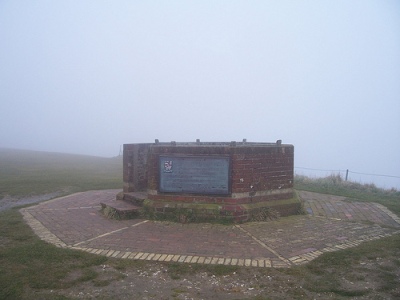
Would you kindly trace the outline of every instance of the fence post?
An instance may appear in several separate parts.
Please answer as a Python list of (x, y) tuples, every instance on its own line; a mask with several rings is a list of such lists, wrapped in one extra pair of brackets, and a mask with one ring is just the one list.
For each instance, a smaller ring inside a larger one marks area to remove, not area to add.
[(348, 179), (348, 174), (349, 170), (347, 169), (346, 168), (346, 172), (345, 181), (349, 180)]

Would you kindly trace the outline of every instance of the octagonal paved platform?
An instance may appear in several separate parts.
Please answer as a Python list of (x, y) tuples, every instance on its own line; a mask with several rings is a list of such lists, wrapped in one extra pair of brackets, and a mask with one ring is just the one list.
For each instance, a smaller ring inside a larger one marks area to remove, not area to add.
[(41, 239), (57, 246), (79, 250), (115, 258), (194, 263), (234, 265), (261, 267), (288, 267), (308, 262), (324, 253), (356, 246), (363, 242), (400, 233), (400, 218), (385, 207), (377, 203), (349, 202), (343, 197), (326, 195), (303, 191), (299, 192), (307, 214), (280, 218), (276, 221), (247, 223), (234, 225), (225, 225), (201, 223), (197, 224), (182, 224), (170, 222), (162, 222), (139, 219), (121, 221), (108, 219), (102, 215), (100, 202), (113, 201), (120, 190), (99, 190), (79, 193), (41, 203), (20, 210), (28, 224)]

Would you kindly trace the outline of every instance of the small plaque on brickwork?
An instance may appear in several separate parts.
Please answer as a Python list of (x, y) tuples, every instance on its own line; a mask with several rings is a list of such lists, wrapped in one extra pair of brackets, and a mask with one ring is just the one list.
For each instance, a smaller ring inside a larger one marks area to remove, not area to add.
[(206, 194), (225, 195), (230, 193), (230, 160), (229, 156), (169, 156), (159, 156), (159, 169), (160, 173), (159, 188), (160, 192), (181, 193)]

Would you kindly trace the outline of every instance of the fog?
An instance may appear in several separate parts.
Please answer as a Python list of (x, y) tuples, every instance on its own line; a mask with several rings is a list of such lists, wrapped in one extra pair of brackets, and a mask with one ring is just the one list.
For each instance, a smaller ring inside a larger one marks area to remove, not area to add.
[(278, 139), (295, 146), (295, 171), (299, 174), (322, 176), (349, 169), (349, 179), (361, 182), (373, 182), (385, 188), (400, 187), (400, 4), (398, 0), (289, 1), (16, 1), (2, 0), (0, 4), (0, 147), (83, 154), (110, 157), (118, 155), (122, 144), (161, 141), (225, 141), (274, 142)]

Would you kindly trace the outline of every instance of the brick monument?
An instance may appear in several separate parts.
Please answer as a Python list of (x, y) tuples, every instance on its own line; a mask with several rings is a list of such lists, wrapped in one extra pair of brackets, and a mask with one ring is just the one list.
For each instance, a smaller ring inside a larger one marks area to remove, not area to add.
[(153, 143), (124, 144), (123, 149), (123, 194), (117, 197), (121, 200), (134, 200), (153, 214), (159, 217), (171, 215), (177, 215), (181, 221), (218, 220), (227, 220), (235, 222), (244, 222), (278, 215), (285, 216), (296, 214), (300, 211), (301, 205), (296, 193), (293, 188), (294, 166), (294, 145), (284, 144), (279, 140), (275, 143), (255, 143), (244, 140), (240, 142), (204, 142), (180, 143), (174, 142), (162, 143), (157, 140)]

